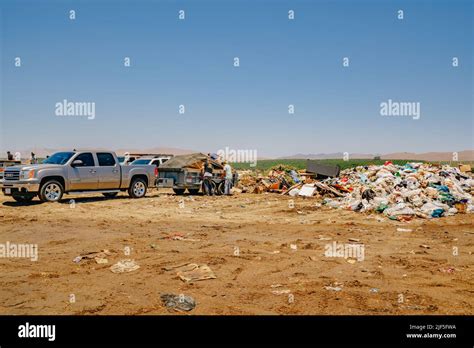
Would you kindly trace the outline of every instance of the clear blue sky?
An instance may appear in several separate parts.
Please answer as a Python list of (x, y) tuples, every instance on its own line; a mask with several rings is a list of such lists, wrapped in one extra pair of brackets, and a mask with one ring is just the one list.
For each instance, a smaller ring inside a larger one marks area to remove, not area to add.
[[(456, 151), (474, 148), (473, 105), (473, 1), (464, 0), (328, 1), (211, 0), (165, 1), (23, 1), (1, 0), (1, 150), (15, 151), (31, 147), (87, 147), (128, 148), (164, 146), (210, 151), (228, 147), (236, 149), (257, 149), (259, 156), (281, 156), (299, 153), (361, 152), (370, 153), (444, 151)], [(421, 102), (421, 118), (416, 121), (408, 117), (384, 117), (380, 115), (380, 103), (388, 100)], [(55, 104), (63, 100), (96, 102), (96, 119), (55, 116)], [(132, 66), (126, 69), (122, 63), (125, 56), (131, 57)], [(342, 67), (342, 57), (350, 57), (350, 68)], [(76, 10), (76, 21), (68, 20), (69, 9)], [(179, 9), (186, 10), (186, 20), (178, 20)], [(452, 57), (459, 57), (459, 68), (451, 67)], [(288, 104), (295, 104), (296, 114), (288, 115)], [(22, 68), (14, 67), (14, 57), (21, 57)], [(240, 57), (240, 68), (233, 68), (233, 57)], [(404, 21), (397, 20), (398, 9), (404, 9)], [(178, 115), (179, 104), (185, 104), (186, 114)], [(295, 20), (290, 21), (287, 16), (290, 9), (295, 10)]]

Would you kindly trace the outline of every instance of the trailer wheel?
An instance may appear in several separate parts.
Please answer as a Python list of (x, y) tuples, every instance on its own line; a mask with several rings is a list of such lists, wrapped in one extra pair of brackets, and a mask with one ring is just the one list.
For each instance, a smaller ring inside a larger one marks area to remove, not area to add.
[(225, 190), (225, 181), (221, 181), (218, 185), (217, 183), (217, 188), (215, 192), (216, 192), (217, 195), (223, 195)]
[(217, 189), (217, 185), (213, 180), (212, 182), (212, 188), (214, 195), (218, 195), (219, 194)]
[(144, 197), (147, 191), (147, 185), (144, 179), (140, 178), (134, 178), (128, 190), (128, 193), (131, 198), (140, 198)]
[(185, 191), (185, 189), (173, 189), (173, 191), (174, 191), (176, 195), (183, 195)]

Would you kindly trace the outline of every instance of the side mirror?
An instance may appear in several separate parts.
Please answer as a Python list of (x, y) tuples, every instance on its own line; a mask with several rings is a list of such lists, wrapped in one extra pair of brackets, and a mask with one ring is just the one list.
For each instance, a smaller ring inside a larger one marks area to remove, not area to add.
[(75, 160), (73, 161), (71, 166), (74, 167), (81, 166), (83, 165), (83, 161), (81, 160)]

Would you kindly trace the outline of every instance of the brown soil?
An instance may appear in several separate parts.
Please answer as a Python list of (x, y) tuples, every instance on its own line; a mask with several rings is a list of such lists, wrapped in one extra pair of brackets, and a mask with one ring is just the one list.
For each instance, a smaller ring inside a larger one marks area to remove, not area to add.
[[(316, 206), (316, 199), (294, 199), (295, 208), (289, 208), (289, 198), (273, 194), (242, 194), (229, 197), (176, 196), (162, 191), (151, 191), (145, 199), (133, 200), (122, 194), (113, 200), (97, 196), (69, 196), (60, 203), (20, 205), (7, 197), (0, 197), (0, 243), (36, 243), (39, 249), (39, 261), (16, 258), (0, 258), (0, 314), (169, 314), (159, 298), (161, 293), (185, 294), (195, 298), (197, 305), (192, 314), (473, 314), (474, 300), (473, 261), (474, 214), (465, 214), (427, 221), (419, 219), (403, 223), (389, 220), (379, 215), (368, 215)], [(325, 245), (333, 242), (350, 243), (349, 238), (360, 240), (365, 248), (365, 260), (356, 262), (343, 258), (331, 258), (324, 255)], [(187, 263), (207, 264), (218, 278), (187, 284), (173, 272), (162, 268)], [(92, 259), (74, 263), (75, 256), (107, 248), (111, 253), (108, 264), (98, 264)], [(118, 260), (132, 258), (141, 268), (131, 273), (114, 274), (108, 269)], [(177, 234), (191, 240), (166, 238)], [(340, 291), (326, 290), (326, 286), (341, 287)], [(123, 255), (126, 247), (131, 248), (131, 256)], [(70, 294), (74, 294), (77, 302), (69, 303)], [(411, 229), (411, 232), (398, 232), (397, 228)], [(68, 203), (71, 198), (75, 199), (75, 208)], [(457, 247), (459, 255), (453, 256), (453, 247)]]

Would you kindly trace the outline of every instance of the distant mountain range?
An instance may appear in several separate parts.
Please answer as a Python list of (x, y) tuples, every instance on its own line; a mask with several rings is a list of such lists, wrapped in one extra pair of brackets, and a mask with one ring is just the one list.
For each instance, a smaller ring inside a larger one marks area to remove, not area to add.
[[(453, 152), (427, 152), (423, 153), (403, 152), (396, 152), (385, 154), (349, 153), (349, 158), (356, 159), (372, 159), (377, 156), (383, 159), (417, 160), (434, 161), (453, 161)], [(154, 147), (152, 148), (139, 148), (117, 149), (114, 150), (118, 155), (122, 155), (126, 152), (132, 153), (167, 154), (179, 155), (200, 152), (195, 150), (167, 147)], [(330, 153), (304, 154), (300, 153), (293, 155), (275, 158), (278, 159), (344, 159), (344, 153), (338, 152), (336, 153)], [(43, 158), (55, 152), (62, 151), (70, 151), (70, 148), (28, 148), (20, 151), (23, 159), (28, 159), (30, 156), (30, 152), (34, 152), (38, 158)], [(457, 152), (458, 161), (474, 161), (474, 150), (465, 150)], [(1, 152), (0, 158), (6, 158), (6, 152)], [(259, 156), (260, 160), (273, 158)], [(96, 150), (111, 150), (104, 148), (94, 148)], [(86, 150), (91, 148), (77, 148), (77, 150)], [(15, 153), (12, 148), (12, 153)]]
[[(349, 153), (349, 158), (358, 159), (372, 159), (377, 156), (382, 159), (407, 160), (443, 161), (453, 161), (454, 152), (427, 152), (423, 153), (401, 152), (397, 152), (395, 153), (390, 153), (381, 155), (379, 154), (375, 154)], [(334, 153), (326, 154), (322, 153), (316, 154), (298, 154), (277, 158), (280, 159), (344, 159), (344, 153), (340, 152), (338, 153)], [(459, 161), (474, 161), (474, 150), (465, 150), (457, 152), (457, 157)]]

